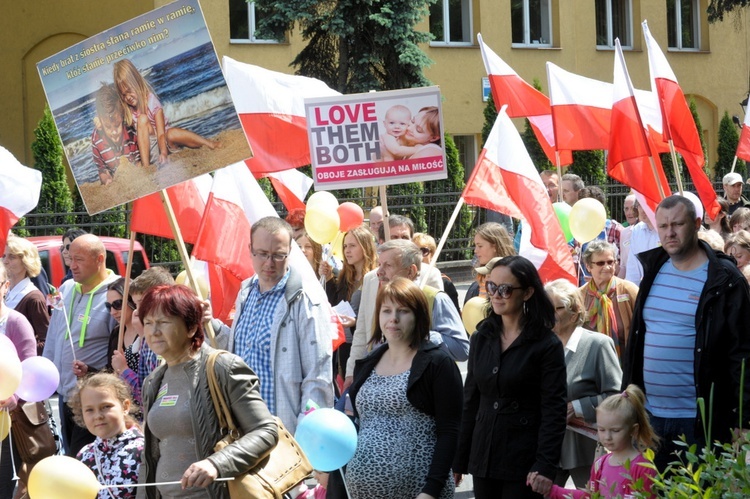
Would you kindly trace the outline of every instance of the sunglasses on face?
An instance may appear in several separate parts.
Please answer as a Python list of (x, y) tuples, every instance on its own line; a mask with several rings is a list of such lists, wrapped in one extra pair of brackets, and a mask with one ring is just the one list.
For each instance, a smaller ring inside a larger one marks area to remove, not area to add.
[(121, 311), (123, 306), (123, 301), (122, 299), (118, 299), (110, 303), (111, 302), (105, 302), (105, 306), (108, 312), (112, 310), (113, 309), (117, 311)]
[(61, 252), (65, 251), (69, 251), (71, 244), (72, 243), (68, 243), (68, 244), (60, 246), (60, 250)]
[(615, 262), (614, 260), (602, 260), (604, 261), (600, 261), (592, 262), (592, 264), (600, 268), (605, 266), (613, 266)]
[(514, 290), (523, 289), (522, 287), (514, 287), (509, 284), (502, 284), (498, 285), (491, 281), (487, 281), (485, 284), (488, 295), (491, 296), (495, 295), (497, 293), (501, 298), (506, 299), (510, 298)]

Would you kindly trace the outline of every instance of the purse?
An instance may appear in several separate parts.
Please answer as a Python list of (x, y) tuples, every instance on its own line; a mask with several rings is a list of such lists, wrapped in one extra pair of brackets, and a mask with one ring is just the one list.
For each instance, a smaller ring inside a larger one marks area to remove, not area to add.
[[(265, 498), (282, 499), (283, 494), (290, 490), (308, 477), (313, 471), (312, 466), (297, 442), (284, 426), (279, 418), (275, 418), (278, 426), (278, 443), (267, 456), (263, 458), (257, 466), (246, 473), (239, 475), (233, 480), (228, 481), (229, 494), (231, 498), (241, 499), (248, 498)], [(207, 363), (207, 377), (212, 400), (222, 433), (227, 433), (214, 447), (214, 451), (218, 451), (242, 437), (232, 418), (232, 413), (224, 398), (215, 374), (215, 360), (225, 351), (215, 351), (209, 355)]]
[(53, 433), (49, 424), (49, 415), (43, 402), (25, 402), (19, 400), (16, 408), (10, 411), (11, 423), (11, 432), (14, 446), (18, 452), (22, 465), (19, 464), (17, 472), (22, 484), (26, 484), (30, 473), (35, 464), (47, 457), (54, 455), (58, 451)]

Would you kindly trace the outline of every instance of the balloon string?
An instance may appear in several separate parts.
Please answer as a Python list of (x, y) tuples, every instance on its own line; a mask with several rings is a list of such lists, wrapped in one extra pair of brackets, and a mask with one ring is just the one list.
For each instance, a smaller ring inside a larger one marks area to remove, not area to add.
[[(181, 481), (172, 481), (170, 482), (159, 482), (155, 483), (135, 484), (129, 484), (107, 485), (102, 485), (102, 488), (119, 488), (142, 487), (157, 486), (170, 485), (174, 485), (181, 484)], [(214, 482), (229, 481), (234, 480), (234, 477), (230, 477), (228, 478), (218, 478), (214, 480)]]
[[(11, 464), (13, 471), (13, 475), (12, 480), (17, 481), (21, 478), (17, 475), (15, 462), (13, 448), (13, 441), (12, 432), (9, 430), (12, 425), (12, 420), (10, 420), (9, 427), (8, 435), (9, 443), (9, 451), (11, 460)], [(2, 409), (8, 412), (10, 412), (6, 409)], [(0, 456), (1, 461), (1, 455)], [(1, 454), (1, 449), (0, 453)]]
[(65, 306), (64, 298), (61, 298), (60, 303), (62, 306), (63, 315), (65, 318), (65, 322), (67, 331), (67, 335), (70, 343), (72, 353), (74, 360), (74, 362), (77, 361), (74, 344), (73, 342), (72, 335), (70, 328), (70, 325), (67, 319), (68, 315)]

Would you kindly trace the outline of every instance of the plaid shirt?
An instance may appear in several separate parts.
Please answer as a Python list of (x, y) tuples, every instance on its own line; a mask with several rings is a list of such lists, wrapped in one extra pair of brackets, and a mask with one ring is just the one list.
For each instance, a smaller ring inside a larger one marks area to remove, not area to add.
[(141, 343), (138, 362), (138, 373), (126, 368), (121, 374), (121, 378), (127, 382), (131, 388), (134, 399), (140, 406), (141, 402), (141, 388), (146, 377), (160, 364), (157, 356), (148, 346), (145, 341)]
[(234, 334), (234, 353), (242, 358), (258, 376), (260, 381), (260, 392), (271, 413), (276, 414), (274, 391), (274, 378), (272, 368), (271, 335), (271, 327), (277, 306), (284, 297), (286, 286), (289, 276), (288, 270), (277, 285), (265, 292), (260, 291), (257, 275), (251, 282), (247, 299), (243, 305)]

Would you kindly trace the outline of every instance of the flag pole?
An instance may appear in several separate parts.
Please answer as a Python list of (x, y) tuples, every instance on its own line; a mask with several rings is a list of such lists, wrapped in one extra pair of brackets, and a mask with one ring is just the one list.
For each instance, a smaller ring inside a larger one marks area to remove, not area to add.
[(675, 176), (678, 188), (680, 195), (683, 195), (683, 188), (680, 170), (678, 165), (679, 165), (674, 145), (671, 135), (668, 142), (670, 149)]
[[(189, 258), (182, 235), (173, 210), (167, 191), (164, 189), (160, 191), (161, 198), (167, 217), (168, 221), (172, 230), (177, 247), (189, 281), (198, 297), (201, 301), (204, 299), (193, 273)], [(212, 325), (208, 321), (206, 329), (208, 337), (212, 347), (216, 348), (215, 334)]]
[(420, 276), (419, 285), (421, 289), (424, 285), (428, 275), (435, 266), (441, 252), (447, 240), (449, 234), (456, 220), (461, 208), (466, 203), (462, 195), (458, 201), (444, 231), (434, 254), (425, 272)]
[(390, 239), (389, 214), (387, 202), (387, 185), (380, 185), (379, 188), (380, 201), (383, 213), (383, 224), (385, 241), (391, 240)]
[(735, 154), (731, 168), (731, 173), (734, 173), (736, 165), (738, 158)]
[(561, 166), (559, 150), (555, 149), (555, 153), (556, 165), (558, 177), (557, 202), (562, 202), (561, 194), (562, 190), (561, 184), (562, 180), (562, 173)]
[[(129, 249), (128, 258), (125, 275), (123, 295), (122, 299), (123, 307), (127, 307), (128, 303), (130, 283), (130, 277), (132, 269), (132, 265), (134, 252), (134, 247), (136, 232), (130, 231)], [(124, 341), (125, 321), (120, 321), (118, 334), (117, 351), (124, 352)]]
[(656, 180), (657, 185), (660, 197), (663, 199), (666, 197), (663, 187), (660, 182), (656, 165), (653, 156), (649, 154), (649, 159), (652, 171)]

